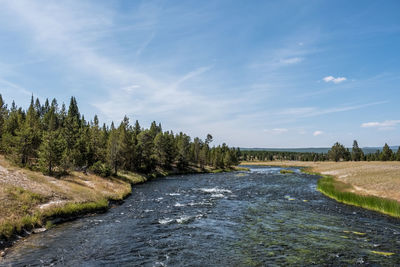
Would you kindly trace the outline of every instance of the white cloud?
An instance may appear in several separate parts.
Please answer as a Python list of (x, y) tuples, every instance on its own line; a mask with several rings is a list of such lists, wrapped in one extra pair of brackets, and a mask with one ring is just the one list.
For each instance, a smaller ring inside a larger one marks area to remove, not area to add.
[(338, 77), (336, 78), (332, 76), (327, 76), (323, 78), (324, 81), (328, 83), (331, 82), (336, 83), (334, 84), (338, 84), (347, 80), (347, 78), (345, 77)]
[(314, 136), (318, 136), (323, 134), (323, 131), (320, 131), (318, 130), (314, 132), (313, 135)]
[(388, 130), (392, 129), (399, 124), (400, 124), (400, 120), (386, 120), (382, 122), (371, 122), (363, 123), (362, 122), (361, 127), (366, 128), (377, 128), (381, 130)]
[(263, 131), (265, 132), (273, 134), (281, 134), (289, 131), (287, 130), (289, 129), (283, 128), (276, 128), (272, 129), (267, 129)]

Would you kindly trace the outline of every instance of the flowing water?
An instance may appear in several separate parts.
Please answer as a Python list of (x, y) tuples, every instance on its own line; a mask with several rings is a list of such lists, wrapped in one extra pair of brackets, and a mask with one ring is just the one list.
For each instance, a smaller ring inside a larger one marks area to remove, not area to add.
[[(114, 207), (107, 213), (84, 218), (57, 226), (46, 232), (29, 237), (12, 248), (0, 264), (6, 266), (35, 265), (42, 266), (56, 265), (65, 266), (131, 266), (135, 265), (154, 266), (235, 266), (330, 265), (334, 266), (359, 264), (381, 266), (394, 266), (400, 264), (400, 220), (357, 208), (336, 203), (315, 190), (318, 177), (301, 173), (297, 168), (294, 174), (279, 174), (280, 168), (264, 167), (252, 167), (250, 172), (172, 176), (151, 181), (134, 187), (132, 195), (122, 205)], [(376, 254), (381, 252), (395, 253), (391, 256)]]

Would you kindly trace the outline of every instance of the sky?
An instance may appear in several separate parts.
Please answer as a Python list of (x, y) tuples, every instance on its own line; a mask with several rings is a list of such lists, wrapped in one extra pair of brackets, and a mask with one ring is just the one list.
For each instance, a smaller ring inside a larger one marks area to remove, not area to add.
[(27, 109), (32, 94), (43, 102), (47, 98), (68, 104), (71, 96), (75, 96), (82, 114), (89, 120), (97, 113), (101, 122), (118, 124), (126, 114), (132, 123), (137, 120), (147, 128), (153, 120), (161, 123), (164, 130), (181, 131), (204, 139), (208, 132), (214, 136), (214, 145), (224, 142), (231, 146), (248, 147), (327, 147), (338, 141), (350, 147), (355, 138), (361, 146), (400, 145), (400, 1), (324, 1), (320, 0), (272, 1), (99, 1), (74, 0), (60, 1), (0, 0), (0, 93), (8, 104), (15, 100), (17, 105)]

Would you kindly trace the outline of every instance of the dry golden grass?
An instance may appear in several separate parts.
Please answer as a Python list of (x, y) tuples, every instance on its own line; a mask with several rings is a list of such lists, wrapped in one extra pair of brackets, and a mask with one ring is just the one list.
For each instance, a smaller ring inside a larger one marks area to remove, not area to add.
[(28, 216), (32, 216), (45, 213), (50, 210), (70, 206), (74, 203), (97, 203), (107, 199), (118, 200), (122, 199), (131, 192), (131, 186), (130, 182), (115, 178), (104, 178), (90, 174), (84, 174), (80, 172), (73, 172), (69, 175), (59, 179), (41, 174), (41, 173), (19, 168), (13, 165), (2, 156), (0, 156), (0, 226), (9, 225), (15, 225), (22, 221)]
[(257, 165), (282, 166), (309, 167), (311, 172), (315, 172), (328, 175), (334, 176), (337, 180), (349, 185), (345, 190), (364, 195), (371, 195), (396, 200), (400, 202), (400, 162), (349, 162), (311, 162), (289, 161), (268, 161), (266, 162), (242, 162), (243, 165)]

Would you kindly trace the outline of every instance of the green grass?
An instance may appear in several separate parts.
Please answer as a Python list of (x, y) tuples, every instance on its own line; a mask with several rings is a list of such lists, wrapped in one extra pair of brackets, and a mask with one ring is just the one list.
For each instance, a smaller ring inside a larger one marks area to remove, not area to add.
[(20, 234), (24, 230), (29, 231), (36, 227), (45, 225), (49, 229), (53, 224), (51, 220), (55, 218), (70, 218), (76, 216), (78, 216), (92, 212), (98, 212), (107, 210), (109, 205), (108, 200), (102, 199), (96, 202), (76, 203), (69, 203), (63, 206), (55, 207), (49, 209), (44, 212), (37, 212), (32, 215), (27, 215), (21, 218), (17, 219), (12, 219), (5, 221), (0, 224), (0, 239), (4, 239), (6, 240), (12, 237), (16, 234)]
[(234, 170), (239, 171), (250, 171), (250, 169), (246, 167), (239, 166), (235, 166), (234, 168), (233, 166)]
[(23, 229), (24, 230), (30, 231), (32, 229), (40, 225), (41, 225), (42, 220), (40, 214), (36, 214), (32, 215), (27, 215), (21, 218), (17, 219), (12, 219), (1, 223), (0, 226), (0, 238), (4, 239), (8, 239), (17, 233), (21, 233)]
[(232, 166), (234, 167), (221, 168), (215, 169), (211, 169), (207, 172), (212, 173), (219, 173), (226, 172), (243, 171), (249, 171), (250, 169), (246, 167), (236, 166)]
[(400, 218), (400, 203), (395, 200), (393, 200), (377, 197), (376, 196), (360, 195), (355, 193), (343, 191), (351, 186), (338, 181), (334, 179), (334, 177), (326, 175), (322, 175), (322, 178), (319, 179), (317, 183), (317, 188), (320, 192), (329, 197), (334, 199), (339, 202), (364, 208), (386, 214), (391, 216)]
[(28, 191), (20, 187), (11, 187), (13, 188), (8, 188), (7, 191), (9, 198), (20, 203), (23, 203), (20, 205), (36, 205), (36, 204), (44, 202), (46, 200), (45, 197), (39, 194)]
[(292, 170), (285, 169), (281, 169), (280, 172), (282, 174), (291, 174), (295, 172)]
[(107, 211), (109, 203), (107, 199), (102, 199), (96, 202), (74, 203), (69, 203), (65, 205), (51, 208), (43, 213), (42, 216), (47, 219), (50, 218), (67, 218), (81, 215), (86, 214), (92, 212)]
[(126, 182), (130, 185), (129, 190), (125, 192), (118, 197), (118, 199), (111, 199), (114, 200), (122, 200), (124, 199), (131, 194), (132, 190), (132, 185), (139, 184), (146, 182), (149, 179), (143, 175), (137, 173), (126, 171), (121, 171), (117, 174), (116, 178)]

